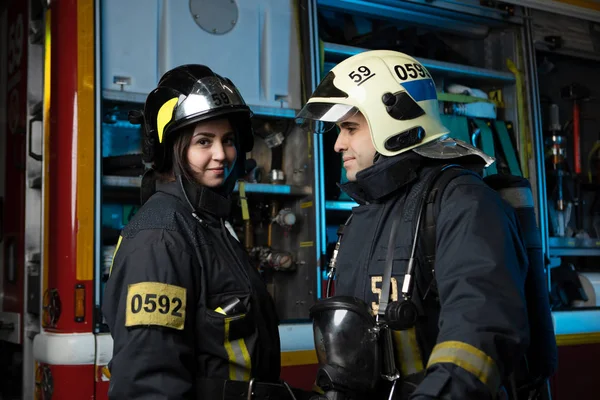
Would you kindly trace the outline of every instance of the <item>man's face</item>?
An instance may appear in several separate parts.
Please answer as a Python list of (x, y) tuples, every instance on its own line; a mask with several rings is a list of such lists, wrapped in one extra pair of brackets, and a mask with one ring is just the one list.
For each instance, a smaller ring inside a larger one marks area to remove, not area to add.
[(348, 181), (355, 181), (357, 173), (373, 165), (373, 161), (376, 151), (372, 142), (369, 128), (367, 122), (362, 113), (358, 112), (357, 114), (337, 124), (340, 129), (340, 132), (335, 143), (334, 148), (336, 152), (341, 153)]

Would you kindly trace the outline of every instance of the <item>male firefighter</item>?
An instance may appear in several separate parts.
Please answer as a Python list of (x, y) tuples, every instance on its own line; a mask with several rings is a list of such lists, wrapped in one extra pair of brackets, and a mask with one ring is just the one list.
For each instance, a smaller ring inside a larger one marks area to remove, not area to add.
[[(392, 332), (396, 359), (402, 388), (396, 387), (394, 398), (415, 400), (438, 399), (482, 400), (507, 398), (510, 392), (509, 377), (515, 366), (524, 355), (530, 341), (530, 330), (524, 289), (528, 266), (527, 254), (514, 210), (474, 172), (453, 178), (443, 192), (435, 232), (435, 262), (431, 279), (418, 275), (411, 280), (404, 279), (413, 266), (414, 213), (426, 180), (443, 165), (457, 164), (480, 172), (494, 160), (469, 144), (448, 138), (448, 131), (441, 122), (435, 85), (427, 69), (415, 59), (399, 52), (378, 50), (360, 53), (341, 62), (327, 74), (298, 115), (298, 119), (320, 121), (328, 132), (336, 123), (339, 131), (334, 150), (341, 155), (348, 182), (339, 187), (358, 203), (343, 231), (336, 260), (335, 298), (357, 298), (365, 302), (373, 315), (378, 315), (380, 305), (403, 298), (410, 307), (401, 311), (415, 322)], [(369, 363), (359, 353), (366, 350), (369, 338), (365, 333), (359, 348), (337, 344), (336, 351), (329, 349), (328, 358), (339, 357), (335, 368), (327, 371), (328, 379), (334, 380), (346, 364), (352, 377), (341, 377), (342, 386), (349, 387), (352, 379), (367, 379), (370, 375), (355, 372)], [(316, 342), (324, 346), (335, 340), (347, 340), (349, 336), (340, 334), (342, 314), (337, 313), (333, 322), (322, 326), (323, 330), (336, 329), (335, 335), (317, 328)], [(383, 298), (386, 264), (392, 265), (387, 300)], [(357, 310), (355, 299), (343, 305), (338, 301), (336, 306), (348, 311)], [(344, 354), (355, 358), (344, 364)]]

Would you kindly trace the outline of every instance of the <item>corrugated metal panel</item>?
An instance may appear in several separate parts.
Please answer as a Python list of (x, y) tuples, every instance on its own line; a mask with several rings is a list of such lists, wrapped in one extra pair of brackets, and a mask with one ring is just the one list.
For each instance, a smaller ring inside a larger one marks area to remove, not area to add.
[(556, 37), (560, 38), (560, 43), (558, 46), (560, 49), (573, 50), (590, 54), (598, 53), (600, 49), (600, 25), (594, 22), (581, 20), (582, 19), (547, 12), (538, 10), (533, 10), (532, 15), (532, 26), (534, 37), (534, 41), (536, 45), (546, 45), (550, 50), (554, 47), (548, 39), (550, 37)]
[(550, 12), (561, 15), (578, 18), (589, 21), (600, 22), (600, 2), (593, 0), (503, 0), (504, 2), (514, 4), (520, 6), (543, 11)]

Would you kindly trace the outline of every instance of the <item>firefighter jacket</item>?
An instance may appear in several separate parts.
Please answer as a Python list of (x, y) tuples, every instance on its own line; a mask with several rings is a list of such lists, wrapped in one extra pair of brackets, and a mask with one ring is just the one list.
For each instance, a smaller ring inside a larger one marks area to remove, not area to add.
[[(410, 396), (410, 400), (441, 399), (481, 400), (497, 398), (503, 381), (523, 355), (529, 343), (529, 329), (524, 290), (524, 285), (528, 264), (526, 250), (518, 232), (518, 223), (513, 209), (502, 200), (497, 193), (476, 176), (469, 174), (453, 179), (443, 192), (441, 210), (437, 218), (435, 274), (436, 289), (432, 291), (432, 284), (417, 278), (413, 294), (420, 316), (414, 328), (393, 332), (397, 362), (402, 376), (426, 375)], [(394, 248), (390, 300), (398, 300), (414, 237), (415, 191), (421, 190), (426, 176), (444, 161), (424, 158), (413, 151), (393, 157), (381, 158), (372, 166), (358, 173), (357, 180), (340, 186), (360, 205), (352, 209), (352, 218), (344, 229), (338, 256), (335, 294), (355, 296), (367, 302), (377, 313), (391, 225), (394, 219), (401, 219)]]
[(206, 378), (247, 381), (251, 378), (262, 381), (278, 382), (280, 367), (280, 344), (277, 318), (274, 305), (257, 271), (252, 267), (242, 246), (226, 229), (223, 220), (229, 213), (230, 201), (210, 189), (186, 184), (187, 201), (178, 182), (157, 185), (157, 191), (140, 209), (122, 232), (105, 289), (102, 311), (114, 340), (113, 357), (109, 365), (111, 374), (109, 399), (146, 399), (150, 398), (187, 399), (197, 398), (198, 382)]

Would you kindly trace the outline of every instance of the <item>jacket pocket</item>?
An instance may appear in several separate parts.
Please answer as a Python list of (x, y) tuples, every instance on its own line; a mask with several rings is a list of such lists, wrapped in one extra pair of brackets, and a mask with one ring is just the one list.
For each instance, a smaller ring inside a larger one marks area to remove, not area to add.
[[(393, 253), (393, 260), (407, 260), (410, 258), (411, 246), (395, 246)], [(381, 261), (385, 262), (387, 257), (387, 253), (388, 249), (387, 246), (379, 246), (376, 250), (373, 258), (377, 261)]]
[[(228, 363), (228, 379), (246, 381), (250, 379), (252, 367), (252, 351), (256, 345), (256, 326), (253, 311), (250, 305), (250, 296), (241, 294), (224, 294), (214, 298), (210, 299), (205, 310), (205, 324), (203, 337), (219, 349), (218, 353), (222, 354)], [(239, 305), (231, 307), (233, 300), (239, 300)]]
[[(405, 275), (411, 250), (410, 246), (396, 246), (393, 251), (392, 259), (393, 263), (392, 276), (397, 278), (401, 278)], [(379, 246), (375, 251), (371, 259), (369, 267), (369, 275), (372, 276), (376, 275), (381, 276), (383, 275), (386, 267), (387, 255), (387, 246)]]

